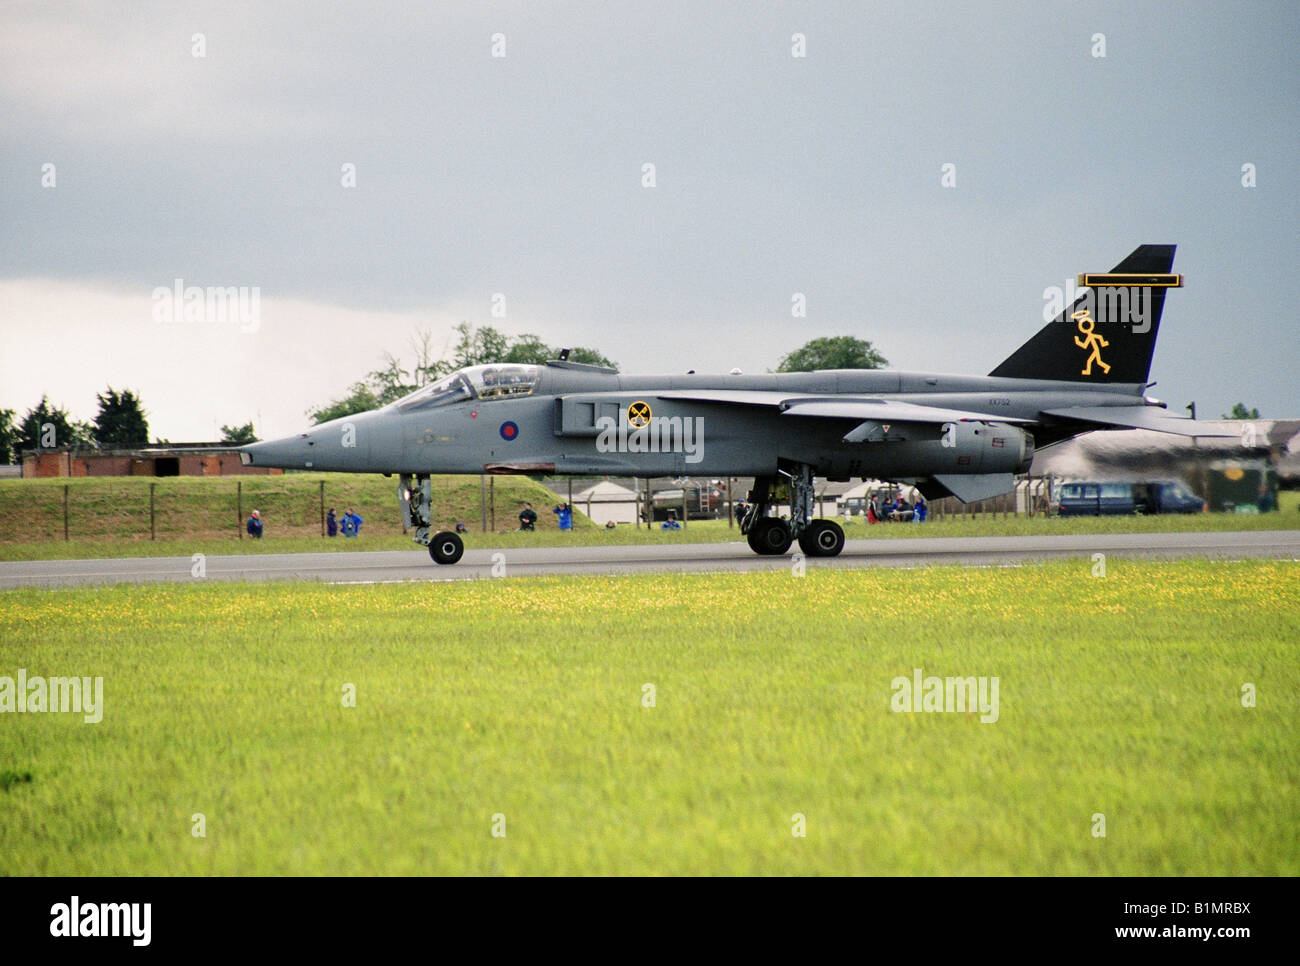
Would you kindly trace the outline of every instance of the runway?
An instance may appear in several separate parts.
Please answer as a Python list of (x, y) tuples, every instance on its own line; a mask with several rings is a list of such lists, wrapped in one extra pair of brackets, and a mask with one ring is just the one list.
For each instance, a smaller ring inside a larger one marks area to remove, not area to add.
[[(597, 575), (666, 572), (748, 572), (790, 569), (794, 556), (758, 557), (743, 542), (640, 546), (539, 547), (503, 550), (467, 549), (463, 559), (454, 566), (435, 566), (425, 550), (207, 556), (201, 579), (194, 574), (195, 563), (188, 557), (0, 562), (0, 589), (162, 582), (187, 582), (199, 579), (228, 581), (309, 580), (337, 583), (373, 583), (478, 579), (548, 575)], [(1094, 552), (1116, 557), (1241, 559), (1266, 558), (1300, 560), (1300, 530), (1007, 537), (925, 538), (850, 540), (839, 558), (806, 558), (806, 568), (915, 567), (933, 565), (1006, 566), (1047, 559), (1076, 557), (1090, 564)]]

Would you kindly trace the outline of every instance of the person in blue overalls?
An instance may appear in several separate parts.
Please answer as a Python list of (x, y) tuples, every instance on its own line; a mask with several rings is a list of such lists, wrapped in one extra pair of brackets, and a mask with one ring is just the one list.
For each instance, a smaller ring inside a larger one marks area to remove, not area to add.
[(571, 530), (573, 525), (572, 522), (572, 510), (568, 503), (562, 503), (552, 508), (553, 512), (557, 515), (558, 521), (558, 526), (560, 530)]
[(350, 507), (342, 519), (340, 525), (340, 529), (344, 537), (354, 537), (358, 536), (360, 527), (363, 521), (361, 517), (354, 512)]

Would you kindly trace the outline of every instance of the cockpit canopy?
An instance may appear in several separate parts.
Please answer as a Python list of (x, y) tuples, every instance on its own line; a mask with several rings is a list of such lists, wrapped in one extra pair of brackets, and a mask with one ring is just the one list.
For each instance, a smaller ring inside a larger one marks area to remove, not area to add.
[(465, 367), (432, 384), (419, 389), (392, 404), (401, 412), (429, 409), (476, 398), (487, 400), (525, 396), (531, 394), (536, 386), (542, 370), (542, 366), (530, 365), (497, 364)]

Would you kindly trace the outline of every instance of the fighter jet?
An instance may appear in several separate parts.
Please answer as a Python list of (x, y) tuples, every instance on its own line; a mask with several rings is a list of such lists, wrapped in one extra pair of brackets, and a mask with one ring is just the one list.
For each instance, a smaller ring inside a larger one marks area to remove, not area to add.
[(785, 374), (635, 375), (559, 359), (540, 365), (480, 365), (461, 369), (383, 408), (326, 422), (294, 436), (242, 447), (242, 462), (257, 466), (396, 475), (403, 524), (438, 564), (455, 564), (465, 550), (460, 535), (433, 531), (430, 474), (503, 474), (755, 477), (739, 527), (754, 553), (784, 555), (795, 540), (807, 556), (836, 556), (844, 546), (844, 532), (835, 521), (814, 518), (814, 480), (882, 479), (915, 486), (929, 499), (951, 495), (966, 503), (1012, 491), (1016, 474), (1028, 471), (1035, 450), (1096, 429), (1139, 428), (1188, 436), (1225, 435), (1215, 428), (1167, 413), (1165, 404), (1145, 394), (1167, 290), (1182, 286), (1182, 276), (1171, 274), (1175, 245), (1142, 245), (1107, 273), (1079, 275), (1078, 297), (986, 377), (878, 370), (843, 370)]

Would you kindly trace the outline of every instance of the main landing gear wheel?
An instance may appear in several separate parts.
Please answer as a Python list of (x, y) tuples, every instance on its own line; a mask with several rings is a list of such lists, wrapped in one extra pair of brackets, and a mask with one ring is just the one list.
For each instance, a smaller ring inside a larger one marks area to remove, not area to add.
[(764, 518), (757, 521), (747, 536), (748, 543), (752, 550), (761, 555), (782, 555), (790, 548), (793, 538), (790, 528), (785, 521), (777, 518)]
[(811, 557), (836, 557), (844, 548), (845, 538), (842, 528), (836, 523), (829, 520), (819, 519), (811, 521), (810, 525), (798, 538), (800, 547), (804, 554)]
[(463, 542), (456, 533), (448, 531), (438, 531), (429, 543), (429, 552), (432, 559), (439, 564), (454, 564), (461, 559), (464, 551)]

